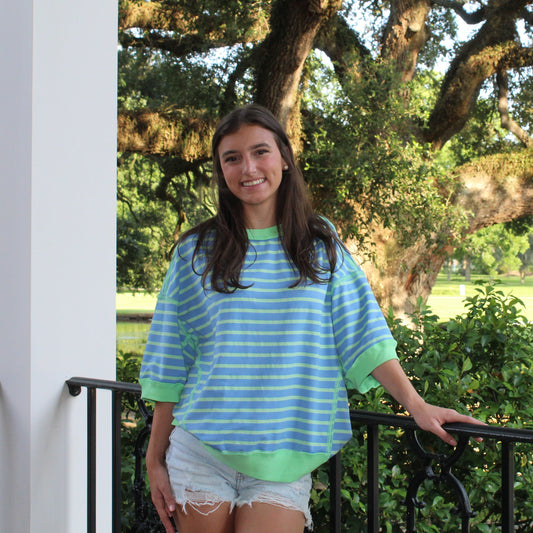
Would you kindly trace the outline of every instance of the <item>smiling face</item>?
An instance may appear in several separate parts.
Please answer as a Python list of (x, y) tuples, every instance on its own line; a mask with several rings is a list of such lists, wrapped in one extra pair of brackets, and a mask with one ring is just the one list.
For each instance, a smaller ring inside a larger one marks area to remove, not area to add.
[(228, 188), (242, 203), (245, 222), (247, 227), (256, 229), (274, 226), (276, 222), (276, 203), (278, 191), (282, 178), (282, 173), (286, 164), (281, 155), (274, 135), (270, 130), (254, 124), (240, 126), (236, 132), (223, 137), (218, 146), (218, 157), (223, 176)]

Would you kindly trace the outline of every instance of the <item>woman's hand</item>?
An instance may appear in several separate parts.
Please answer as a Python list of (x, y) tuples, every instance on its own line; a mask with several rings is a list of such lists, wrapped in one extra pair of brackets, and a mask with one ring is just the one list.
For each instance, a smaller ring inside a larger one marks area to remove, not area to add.
[[(429, 404), (422, 400), (419, 405), (411, 408), (410, 413), (419, 427), (423, 430), (431, 432), (440, 437), (443, 441), (452, 446), (458, 445), (456, 439), (442, 428), (443, 424), (456, 422), (474, 424), (485, 425), (484, 423), (470, 416), (462, 415), (453, 409), (444, 408)], [(474, 439), (479, 442), (483, 439), (478, 437)]]
[(175, 533), (175, 528), (170, 519), (173, 516), (176, 509), (176, 502), (172, 494), (170, 482), (165, 458), (167, 449), (169, 445), (169, 438), (172, 431), (173, 410), (174, 404), (167, 402), (156, 402), (153, 415), (151, 433), (146, 455), (146, 465), (150, 487), (152, 500), (157, 511), (161, 521), (165, 528), (166, 533)]
[(152, 500), (162, 523), (165, 528), (166, 533), (175, 533), (175, 528), (170, 519), (174, 514), (176, 507), (176, 503), (172, 493), (166, 465), (158, 460), (150, 461), (147, 460), (147, 468)]
[[(482, 422), (469, 416), (460, 414), (453, 409), (443, 408), (426, 403), (416, 391), (407, 377), (397, 360), (393, 359), (386, 362), (377, 367), (372, 374), (400, 404), (404, 406), (413, 417), (420, 428), (433, 433), (450, 445), (454, 446), (458, 443), (455, 438), (444, 430), (441, 426), (446, 423), (456, 422), (487, 425)], [(482, 438), (475, 438), (479, 442)]]

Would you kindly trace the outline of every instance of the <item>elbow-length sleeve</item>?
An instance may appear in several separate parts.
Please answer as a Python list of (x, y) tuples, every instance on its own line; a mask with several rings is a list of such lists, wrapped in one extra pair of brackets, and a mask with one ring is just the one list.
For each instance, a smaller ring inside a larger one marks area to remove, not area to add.
[(347, 388), (354, 388), (363, 393), (380, 384), (371, 374), (375, 368), (389, 360), (398, 358), (396, 352), (396, 343), (363, 272), (346, 251), (343, 255), (343, 264), (334, 277), (332, 285), (332, 317), (334, 333), (341, 366), (343, 370), (345, 383)]
[(179, 254), (175, 253), (164, 281), (163, 286), (159, 295), (151, 325), (141, 367), (139, 381), (142, 388), (142, 398), (155, 401), (178, 403), (187, 379), (188, 371), (194, 361), (194, 346), (186, 329), (180, 318), (180, 294), (179, 280), (183, 272), (183, 263), (180, 259)]

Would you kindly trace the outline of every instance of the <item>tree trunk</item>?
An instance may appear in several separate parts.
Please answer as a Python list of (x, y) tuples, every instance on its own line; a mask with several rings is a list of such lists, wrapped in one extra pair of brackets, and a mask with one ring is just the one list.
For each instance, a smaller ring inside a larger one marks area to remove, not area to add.
[(467, 257), (464, 261), (464, 271), (465, 281), (470, 282), (471, 280), (471, 271), (472, 261), (471, 257)]
[[(520, 153), (507, 156), (492, 156), (457, 169), (457, 174), (463, 185), (453, 200), (456, 205), (460, 205), (468, 214), (468, 225), (457, 239), (462, 240), (469, 234), (489, 225), (510, 221), (521, 217), (533, 215), (533, 151), (525, 150)], [(426, 301), (445, 260), (453, 250), (454, 244), (451, 235), (447, 241), (441, 232), (433, 243), (422, 241), (411, 247), (403, 249), (397, 245), (394, 233), (389, 229), (375, 227), (373, 235), (373, 239), (376, 246), (374, 263), (357, 253), (353, 243), (348, 243), (350, 249), (359, 260), (367, 276), (377, 298), (384, 311), (392, 306), (395, 316), (405, 316), (414, 310), (418, 297)]]
[(317, 32), (323, 22), (336, 13), (342, 4), (341, 0), (279, 0), (274, 7), (270, 18), (271, 32), (262, 44), (259, 60), (256, 65), (256, 102), (268, 108), (275, 114), (293, 139), (299, 139), (300, 129), (299, 86), (305, 61), (311, 52)]
[(427, 40), (426, 22), (430, 9), (431, 2), (427, 0), (392, 0), (391, 5), (391, 10), (387, 25), (385, 29), (382, 44), (382, 57), (393, 58), (396, 63), (396, 70), (400, 72), (402, 81), (408, 81), (412, 79), (415, 71), (418, 55)]

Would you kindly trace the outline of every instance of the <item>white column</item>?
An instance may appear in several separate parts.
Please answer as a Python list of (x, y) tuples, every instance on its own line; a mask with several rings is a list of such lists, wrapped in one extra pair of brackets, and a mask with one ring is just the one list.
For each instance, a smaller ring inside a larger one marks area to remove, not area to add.
[[(64, 381), (72, 376), (115, 379), (115, 213), (117, 1), (103, 0), (15, 0), (0, 0), (0, 233), (0, 531), (8, 533), (74, 533), (86, 531), (86, 409), (85, 392), (82, 398), (69, 396)], [(110, 532), (110, 402), (105, 393), (100, 393), (97, 464), (97, 532)]]

